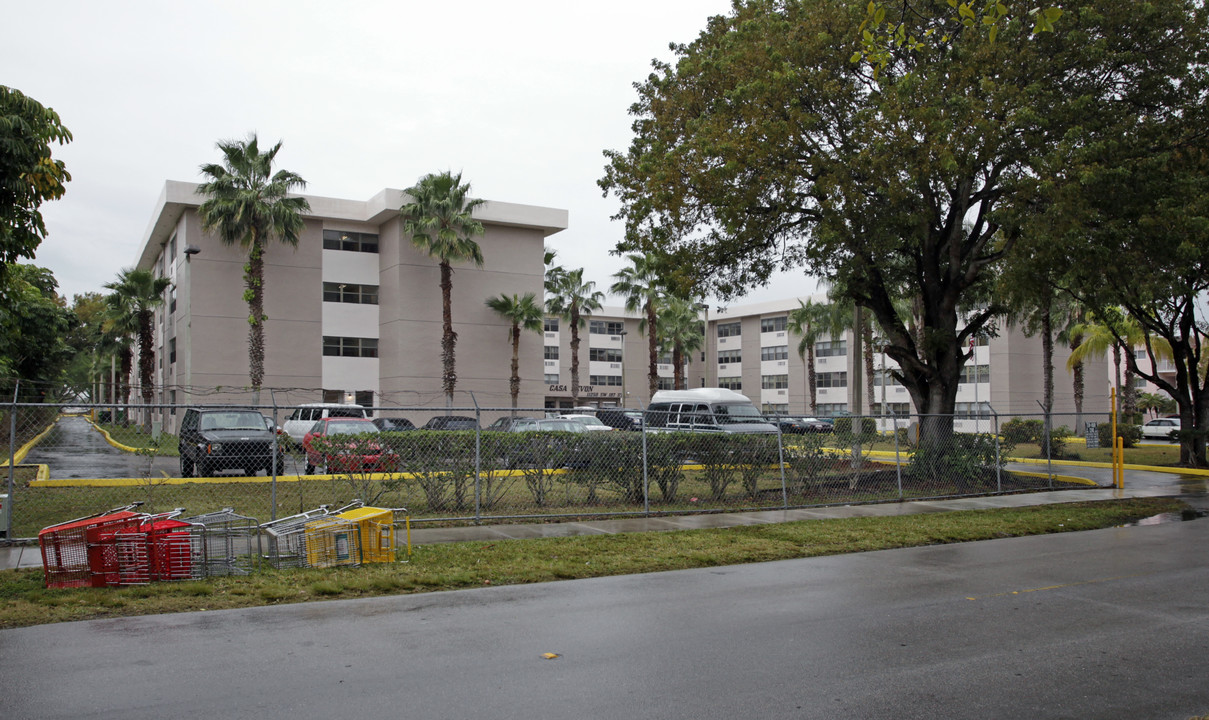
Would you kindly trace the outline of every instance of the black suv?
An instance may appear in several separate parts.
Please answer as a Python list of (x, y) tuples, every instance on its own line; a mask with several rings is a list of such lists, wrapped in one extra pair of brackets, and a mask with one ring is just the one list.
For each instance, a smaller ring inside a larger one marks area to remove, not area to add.
[[(275, 435), (266, 425), (266, 418), (255, 410), (242, 408), (190, 408), (185, 411), (179, 434), (180, 469), (183, 477), (208, 477), (225, 470), (241, 469), (249, 476), (263, 469), (267, 475), (271, 474)], [(276, 449), (276, 475), (284, 473), (284, 459), (281, 448)]]
[(472, 417), (462, 416), (453, 416), (436, 416), (430, 419), (421, 429), (432, 430), (479, 430), (476, 419)]

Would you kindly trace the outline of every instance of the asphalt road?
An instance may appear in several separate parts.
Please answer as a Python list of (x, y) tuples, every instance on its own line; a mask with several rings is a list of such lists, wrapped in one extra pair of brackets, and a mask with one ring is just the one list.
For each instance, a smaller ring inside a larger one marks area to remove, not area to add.
[(416, 718), (996, 718), (1180, 718), (1209, 713), (1209, 520), (665, 573), (364, 600), (76, 623), (0, 631), (0, 673), (5, 687), (0, 714), (7, 718), (278, 718), (387, 717)]

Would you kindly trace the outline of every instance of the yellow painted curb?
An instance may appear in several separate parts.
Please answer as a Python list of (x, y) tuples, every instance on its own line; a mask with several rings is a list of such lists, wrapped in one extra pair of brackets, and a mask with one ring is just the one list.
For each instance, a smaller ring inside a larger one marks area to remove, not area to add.
[[(40, 433), (22, 446), (14, 453), (13, 458), (15, 464), (21, 464), (24, 459), (31, 449), (45, 437), (53, 428), (56, 423), (52, 422)], [(0, 467), (7, 467), (9, 462), (6, 458), (0, 465)]]
[(109, 432), (98, 425), (90, 418), (85, 418), (97, 431), (101, 433), (109, 444), (114, 447), (123, 451), (133, 453), (137, 453), (139, 449), (119, 443), (113, 439)]
[(1044, 473), (1040, 473), (1023, 471), (1008, 471), (1014, 474), (1029, 477), (1043, 478), (1043, 479), (1051, 477), (1056, 481), (1090, 486), (1095, 487), (1100, 487), (1095, 481), (1085, 478), (1075, 476), (1059, 475), (1058, 474), (1048, 475)]
[[(1165, 466), (1154, 466), (1131, 464), (1125, 464), (1124, 469), (1131, 470), (1157, 472), (1186, 475), (1209, 476), (1209, 469), (1185, 468)], [(1113, 464), (1104, 462), (1056, 460), (1051, 463), (1057, 465), (1064, 465), (1074, 467), (1084, 467), (1110, 469)], [(1047, 460), (1030, 458), (1009, 458), (1007, 461), (1031, 464), (1046, 464)]]

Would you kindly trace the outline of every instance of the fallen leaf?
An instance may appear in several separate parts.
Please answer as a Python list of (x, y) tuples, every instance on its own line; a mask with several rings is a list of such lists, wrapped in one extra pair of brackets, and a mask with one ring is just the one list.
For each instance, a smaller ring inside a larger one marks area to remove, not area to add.
[(549, 660), (556, 659), (560, 657), (560, 655), (556, 653), (551, 653), (547, 652), (542, 654), (542, 658)]

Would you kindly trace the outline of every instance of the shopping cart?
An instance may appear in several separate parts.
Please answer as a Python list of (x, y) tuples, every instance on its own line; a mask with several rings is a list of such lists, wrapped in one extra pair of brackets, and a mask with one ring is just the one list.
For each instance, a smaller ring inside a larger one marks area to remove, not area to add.
[(307, 554), (305, 544), (305, 530), (308, 523), (331, 515), (329, 505), (321, 505), (320, 507), (287, 517), (265, 523), (259, 526), (261, 532), (258, 536), (258, 554), (276, 569), (307, 566)]
[(124, 529), (114, 532), (117, 557), (117, 577), (115, 585), (138, 585), (158, 581), (188, 580), (202, 577), (206, 575), (204, 526), (177, 519), (183, 512), (183, 507), (172, 511), (149, 516), (135, 529)]
[(149, 515), (133, 511), (143, 503), (136, 502), (128, 505), (47, 527), (39, 532), (39, 544), (43, 561), (45, 586), (58, 588), (75, 587), (105, 587), (118, 581), (118, 560), (115, 534), (120, 530), (136, 530)]
[(338, 517), (356, 524), (359, 533), (361, 549), (361, 563), (382, 563), (395, 561), (396, 536), (395, 517), (397, 512), (406, 512), (406, 508), (394, 508), (394, 509), (363, 506), (337, 513)]
[(224, 508), (220, 511), (184, 518), (184, 522), (202, 526), (204, 554), (200, 561), (204, 566), (204, 573), (209, 576), (247, 575), (254, 568), (259, 549), (254, 545), (258, 536), (259, 525), (256, 519), (236, 514), (232, 508)]

